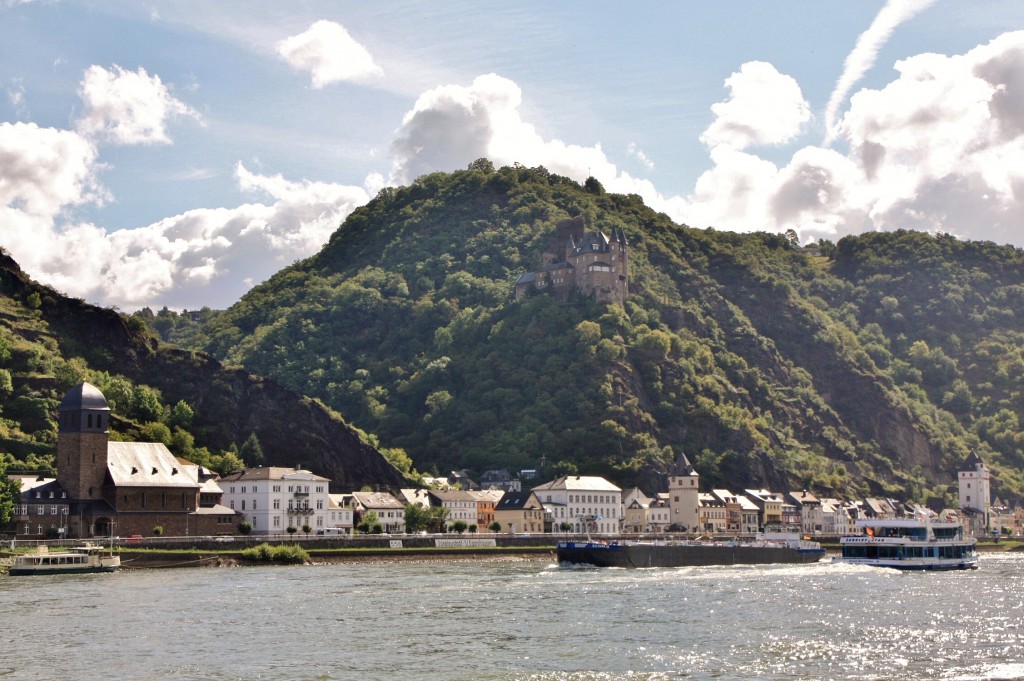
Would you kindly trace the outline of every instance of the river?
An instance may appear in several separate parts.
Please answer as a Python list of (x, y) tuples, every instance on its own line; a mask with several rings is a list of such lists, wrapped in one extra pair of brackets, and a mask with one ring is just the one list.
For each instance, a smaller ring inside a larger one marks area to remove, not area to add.
[(5, 643), (0, 648), (0, 680), (169, 679), (356, 681), (470, 679), (561, 681), (696, 679), (1024, 679), (1024, 553), (982, 554), (979, 570), (953, 573), (903, 573), (884, 569), (823, 563), (806, 566), (755, 566), (634, 570), (557, 568), (547, 560), (491, 560), (444, 562), (372, 562), (306, 566), (136, 570), (107, 575), (0, 578)]

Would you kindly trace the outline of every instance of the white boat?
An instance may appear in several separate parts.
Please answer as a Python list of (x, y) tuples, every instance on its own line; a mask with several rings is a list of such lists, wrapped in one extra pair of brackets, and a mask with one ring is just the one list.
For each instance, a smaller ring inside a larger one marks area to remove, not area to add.
[(46, 546), (38, 546), (35, 552), (16, 556), (13, 564), (9, 569), (9, 574), (13, 576), (55, 574), (80, 574), (104, 572), (112, 572), (120, 568), (120, 557), (113, 554), (112, 550), (93, 544), (86, 544), (81, 546), (52, 551)]
[(856, 526), (862, 530), (862, 534), (840, 537), (842, 554), (838, 562), (869, 565), (909, 570), (943, 570), (972, 569), (977, 567), (976, 538), (964, 535), (962, 524), (952, 521), (938, 521), (924, 517), (903, 519), (865, 519), (856, 521)]

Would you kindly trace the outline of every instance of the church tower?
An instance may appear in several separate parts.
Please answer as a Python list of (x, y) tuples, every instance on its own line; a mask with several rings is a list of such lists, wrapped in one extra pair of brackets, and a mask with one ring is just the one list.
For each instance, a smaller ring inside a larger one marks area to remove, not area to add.
[(99, 389), (87, 382), (83, 382), (69, 390), (62, 400), (58, 413), (57, 476), (58, 482), (72, 500), (90, 500), (101, 499), (107, 471), (107, 452), (110, 411), (107, 401)]
[(669, 473), (669, 490), (670, 524), (685, 527), (687, 532), (696, 532), (699, 527), (699, 493), (698, 474), (683, 452), (678, 457)]

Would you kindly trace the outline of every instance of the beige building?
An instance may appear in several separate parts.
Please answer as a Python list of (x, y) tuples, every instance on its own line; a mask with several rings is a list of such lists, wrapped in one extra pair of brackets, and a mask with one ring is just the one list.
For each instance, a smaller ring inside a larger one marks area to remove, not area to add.
[(497, 503), (494, 512), (494, 520), (502, 526), (499, 532), (516, 533), (543, 533), (545, 529), (544, 524), (544, 506), (532, 491), (510, 491), (505, 493)]

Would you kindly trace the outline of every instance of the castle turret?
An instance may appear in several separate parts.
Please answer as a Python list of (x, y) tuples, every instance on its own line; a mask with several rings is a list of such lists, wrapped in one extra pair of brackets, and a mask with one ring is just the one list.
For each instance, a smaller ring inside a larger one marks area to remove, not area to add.
[(73, 500), (90, 500), (102, 498), (102, 491), (107, 471), (107, 452), (110, 411), (107, 401), (99, 389), (87, 382), (83, 382), (69, 390), (62, 400), (59, 410), (57, 456), (58, 482)]

